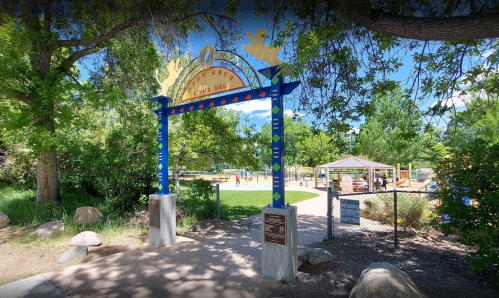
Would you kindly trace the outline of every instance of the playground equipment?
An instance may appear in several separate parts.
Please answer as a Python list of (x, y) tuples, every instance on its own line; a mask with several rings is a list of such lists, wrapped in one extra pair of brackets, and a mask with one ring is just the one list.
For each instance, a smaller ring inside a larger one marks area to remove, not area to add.
[(403, 178), (401, 179), (396, 183), (397, 187), (405, 183), (408, 179), (409, 178)]

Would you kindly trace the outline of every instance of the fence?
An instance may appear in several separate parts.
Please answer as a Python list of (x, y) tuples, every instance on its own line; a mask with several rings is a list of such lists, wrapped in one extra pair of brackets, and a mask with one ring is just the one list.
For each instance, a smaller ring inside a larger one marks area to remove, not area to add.
[(387, 235), (393, 235), (394, 246), (397, 247), (399, 243), (399, 239), (398, 235), (399, 231), (424, 229), (429, 226), (433, 215), (437, 206), (437, 192), (411, 191), (405, 191), (395, 190), (365, 193), (357, 193), (339, 194), (330, 188), (328, 188), (328, 231), (328, 240), (337, 237), (342, 237), (352, 234), (363, 234), (367, 236), (376, 236), (376, 234)]

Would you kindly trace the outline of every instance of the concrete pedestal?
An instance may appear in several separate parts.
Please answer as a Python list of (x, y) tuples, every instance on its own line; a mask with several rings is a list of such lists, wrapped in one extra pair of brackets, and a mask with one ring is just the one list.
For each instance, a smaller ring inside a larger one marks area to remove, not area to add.
[[(295, 279), (298, 270), (297, 247), (297, 207), (293, 206), (287, 206), (283, 208), (278, 208), (266, 207), (262, 208), (262, 262), (262, 275), (282, 281), (291, 281)], [(285, 227), (283, 224), (285, 221)]]
[(149, 243), (156, 246), (164, 246), (174, 244), (176, 240), (176, 196), (172, 194), (163, 195), (157, 194), (151, 194), (149, 197)]

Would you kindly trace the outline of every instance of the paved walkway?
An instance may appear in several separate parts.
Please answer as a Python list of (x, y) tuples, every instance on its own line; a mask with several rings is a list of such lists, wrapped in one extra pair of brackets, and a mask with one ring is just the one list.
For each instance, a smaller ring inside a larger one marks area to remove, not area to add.
[[(243, 297), (247, 298), (271, 296), (269, 288), (279, 285), (279, 281), (262, 277), (261, 270), (261, 244), (262, 234), (260, 224), (257, 228), (249, 232), (211, 238), (190, 239), (178, 237), (178, 243), (168, 247), (146, 247), (109, 256), (93, 261), (68, 267), (60, 270), (39, 275), (1, 286), (0, 285), (0, 298), (21, 297), (165, 297)], [(327, 207), (326, 192), (310, 188), (291, 185), (286, 190), (299, 190), (317, 193), (318, 197), (294, 204), (298, 212), (298, 247), (301, 252), (306, 245), (323, 240), (326, 235), (326, 211)], [(234, 189), (243, 190), (271, 190), (271, 184), (255, 184), (245, 185), (243, 181), (237, 188), (226, 183), (220, 185), (222, 190)], [(261, 214), (245, 219), (257, 223), (261, 223)]]

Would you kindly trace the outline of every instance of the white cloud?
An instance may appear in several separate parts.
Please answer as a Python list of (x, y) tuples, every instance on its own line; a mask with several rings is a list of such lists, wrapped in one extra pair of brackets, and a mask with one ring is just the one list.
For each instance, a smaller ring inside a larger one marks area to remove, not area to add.
[(472, 98), (470, 94), (464, 94), (463, 95), (461, 91), (458, 91), (454, 92), (453, 96), (443, 99), (436, 101), (432, 104), (432, 108), (433, 107), (440, 101), (442, 106), (446, 106), (450, 107), (454, 106), (456, 108), (464, 107), (466, 104), (470, 102)]
[(355, 133), (353, 134), (358, 134), (360, 133), (360, 129), (355, 127), (353, 127), (345, 134), (349, 135)]
[(487, 58), (496, 51), (492, 49), (489, 50), (485, 51), (482, 56), (486, 58)]
[(272, 119), (271, 118), (271, 112), (269, 109), (269, 111), (261, 113), (256, 113), (251, 115), (250, 118), (257, 117), (255, 118), (260, 118), (268, 120)]
[(255, 100), (238, 103), (226, 106), (225, 108), (229, 110), (241, 111), (244, 114), (251, 114), (256, 111), (270, 111), (271, 107), (271, 102), (270, 98), (265, 100)]
[(284, 113), (286, 116), (291, 117), (296, 116), (296, 118), (300, 118), (305, 116), (305, 114), (297, 112), (295, 112), (291, 110), (285, 110)]

